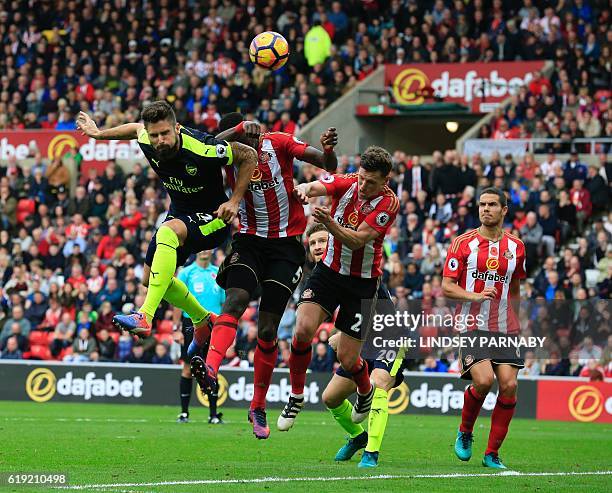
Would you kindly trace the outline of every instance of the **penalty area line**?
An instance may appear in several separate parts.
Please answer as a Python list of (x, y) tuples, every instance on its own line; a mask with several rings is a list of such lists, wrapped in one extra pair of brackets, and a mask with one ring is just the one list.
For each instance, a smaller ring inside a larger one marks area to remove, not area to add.
[(118, 488), (148, 487), (161, 486), (192, 485), (252, 484), (274, 482), (331, 482), (361, 480), (359, 481), (374, 480), (421, 479), (450, 479), (475, 478), (524, 477), (544, 477), (567, 476), (599, 476), (612, 475), (612, 471), (606, 471), (532, 472), (507, 471), (486, 473), (413, 474), (403, 475), (385, 475), (330, 477), (271, 477), (236, 479), (219, 479), (193, 480), (135, 483), (93, 484), (62, 486), (57, 486), (56, 489), (79, 490), (93, 489), (106, 491)]

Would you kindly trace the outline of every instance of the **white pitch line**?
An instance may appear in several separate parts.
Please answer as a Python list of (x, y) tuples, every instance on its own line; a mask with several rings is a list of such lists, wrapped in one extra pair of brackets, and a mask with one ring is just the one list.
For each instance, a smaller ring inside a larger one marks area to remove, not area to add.
[(203, 480), (170, 481), (164, 482), (134, 483), (99, 484), (64, 486), (57, 486), (58, 489), (82, 490), (89, 489), (145, 487), (158, 486), (193, 485), (249, 484), (275, 482), (295, 482), (299, 481), (320, 482), (333, 482), (359, 480), (414, 479), (472, 478), (481, 477), (497, 477), (512, 476), (531, 477), (578, 476), (595, 476), (612, 475), (612, 471), (559, 472), (529, 472), (506, 471), (497, 473), (476, 473), (472, 474), (460, 473), (436, 474), (392, 475), (358, 476), (334, 477), (269, 477), (245, 479)]

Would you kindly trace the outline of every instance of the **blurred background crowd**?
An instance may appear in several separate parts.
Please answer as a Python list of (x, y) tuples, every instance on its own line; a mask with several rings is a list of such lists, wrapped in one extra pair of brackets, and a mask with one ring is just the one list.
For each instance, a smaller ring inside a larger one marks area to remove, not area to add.
[[(549, 342), (546, 355), (530, 353), (525, 374), (612, 376), (609, 297), (612, 272), (612, 215), (609, 211), (611, 170), (609, 146), (573, 142), (574, 138), (612, 136), (610, 9), (606, 1), (411, 1), (391, 0), (327, 2), (278, 0), (237, 2), (212, 0), (197, 7), (189, 0), (148, 2), (29, 1), (4, 3), (0, 15), (0, 33), (4, 41), (0, 59), (0, 129), (74, 129), (75, 114), (82, 110), (91, 113), (101, 127), (137, 120), (145, 103), (162, 98), (172, 103), (180, 123), (213, 132), (222, 114), (238, 109), (267, 128), (294, 133), (382, 63), (496, 61), (548, 59), (554, 62), (553, 74), (540, 73), (482, 128), (479, 137), (500, 139), (560, 137), (562, 144), (543, 144), (521, 158), (494, 153), (490, 159), (441, 150), (426, 158), (411, 155), (408, 149), (396, 149), (390, 185), (401, 199), (401, 213), (385, 241), (385, 282), (400, 307), (413, 299), (431, 300), (441, 297), (441, 274), (446, 252), (452, 238), (478, 225), (476, 198), (483, 187), (494, 185), (506, 191), (510, 207), (504, 228), (521, 237), (527, 246), (529, 278), (523, 296), (571, 305), (572, 319), (562, 326), (544, 323)], [(111, 322), (113, 314), (140, 306), (144, 288), (139, 284), (149, 238), (162, 221), (169, 201), (154, 172), (137, 164), (128, 172), (111, 161), (102, 173), (78, 173), (76, 188), (71, 187), (71, 170), (79, 171), (82, 156), (76, 148), (51, 162), (33, 150), (31, 167), (11, 158), (0, 170), (0, 357), (167, 363), (178, 362), (181, 333), (174, 331), (173, 313), (166, 305), (158, 310), (155, 336), (136, 345), (130, 336), (118, 334)], [(292, 54), (285, 68), (273, 73), (253, 67), (248, 58), (248, 40), (263, 30), (280, 31), (290, 43)], [(256, 301), (242, 319), (240, 335), (225, 362), (237, 366), (250, 366), (256, 342)], [(323, 324), (318, 335), (311, 369), (326, 372), (336, 361), (327, 343), (332, 324)], [(456, 353), (431, 351), (412, 366), (427, 371), (457, 371)], [(279, 367), (288, 364), (288, 346), (295, 320), (295, 305), (291, 302), (281, 322)], [(312, 181), (321, 176), (318, 169), (295, 162), (296, 182)], [(338, 172), (357, 170), (359, 155), (341, 155)], [(547, 320), (550, 313), (540, 312), (538, 317), (525, 319), (526, 329)], [(597, 152), (597, 163), (582, 164), (579, 152)], [(225, 252), (218, 248), (212, 262), (219, 265)], [(609, 301), (598, 304), (583, 301), (595, 298)], [(567, 161), (556, 157), (569, 152)]]

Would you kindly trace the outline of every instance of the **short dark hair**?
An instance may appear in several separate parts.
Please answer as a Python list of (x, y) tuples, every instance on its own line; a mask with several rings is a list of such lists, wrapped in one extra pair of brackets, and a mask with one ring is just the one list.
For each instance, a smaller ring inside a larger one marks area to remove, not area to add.
[(306, 237), (308, 238), (313, 234), (319, 232), (324, 232), (328, 233), (329, 232), (327, 228), (324, 224), (318, 223), (313, 223), (307, 228), (306, 233)]
[(392, 168), (392, 158), (388, 151), (381, 147), (377, 146), (369, 146), (361, 156), (361, 167), (367, 171), (371, 172), (378, 171), (382, 176), (387, 177)]
[(498, 188), (494, 187), (488, 187), (484, 189), (483, 189), (479, 196), (481, 196), (485, 194), (490, 194), (497, 195), (499, 199), (500, 203), (502, 207), (506, 207), (507, 205), (507, 198), (505, 194)]
[(219, 128), (219, 133), (229, 129), (234, 127), (241, 123), (244, 119), (243, 115), (238, 112), (232, 112), (224, 115), (221, 119), (218, 126)]
[(172, 106), (166, 101), (162, 100), (158, 100), (147, 105), (142, 112), (142, 118), (145, 125), (165, 120), (169, 121), (172, 125), (176, 124), (176, 117)]

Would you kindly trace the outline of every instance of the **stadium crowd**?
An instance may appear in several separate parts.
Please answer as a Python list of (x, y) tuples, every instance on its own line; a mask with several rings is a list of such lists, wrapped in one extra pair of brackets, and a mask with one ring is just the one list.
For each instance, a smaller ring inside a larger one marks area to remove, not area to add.
[[(482, 129), (481, 137), (562, 136), (565, 147), (542, 148), (547, 157), (528, 155), (517, 161), (512, 155), (468, 158), (453, 151), (437, 152), (426, 162), (401, 150), (395, 151), (391, 185), (402, 199), (401, 215), (385, 241), (385, 281), (400, 307), (412, 299), (432, 300), (441, 296), (441, 270), (450, 240), (478, 224), (475, 197), (488, 184), (506, 190), (510, 207), (506, 228), (524, 239), (528, 252), (528, 269), (534, 277), (525, 287), (525, 299), (567, 300), (568, 305), (589, 298), (609, 299), (612, 270), (612, 215), (608, 211), (611, 171), (607, 149), (602, 147), (598, 167), (581, 164), (571, 138), (610, 135), (610, 53), (612, 38), (605, 2), (561, 1), (553, 8), (546, 2), (443, 2), (385, 1), (309, 2), (246, 2), (246, 8), (228, 0), (207, 2), (202, 9), (188, 1), (140, 3), (132, 0), (119, 9), (112, 3), (62, 2), (13, 2), (4, 6), (0, 31), (5, 42), (0, 61), (6, 68), (0, 80), (0, 129), (43, 128), (74, 129), (74, 117), (81, 109), (92, 113), (102, 127), (138, 119), (141, 106), (156, 98), (171, 101), (182, 123), (214, 132), (221, 114), (238, 109), (272, 129), (294, 132), (381, 63), (442, 62), (553, 59), (556, 67), (550, 79), (541, 73)], [(163, 216), (168, 200), (154, 172), (137, 165), (127, 175), (111, 161), (101, 175), (79, 176), (79, 184), (71, 194), (68, 160), (82, 161), (77, 149), (50, 163), (36, 153), (31, 168), (13, 159), (0, 168), (0, 345), (1, 358), (52, 358), (78, 361), (177, 362), (179, 333), (172, 333), (172, 311), (163, 306), (157, 313), (156, 335), (140, 343), (118, 333), (111, 322), (114, 313), (141, 306), (144, 288), (139, 283), (148, 242)], [(609, 305), (593, 304), (577, 310), (569, 325), (550, 331), (549, 353), (528, 355), (528, 373), (612, 375)], [(292, 48), (291, 60), (281, 71), (270, 73), (253, 67), (248, 60), (247, 41), (260, 30), (277, 30), (286, 36)], [(249, 366), (256, 345), (256, 303), (243, 318), (240, 335), (228, 354), (227, 364)], [(329, 371), (335, 359), (327, 343), (331, 326), (323, 325), (318, 333), (312, 370)], [(416, 367), (430, 371), (457, 371), (456, 354), (425, 354)], [(296, 307), (291, 303), (281, 321), (279, 366), (286, 366)], [(296, 167), (297, 181), (311, 181), (321, 175), (309, 165)], [(359, 155), (339, 157), (339, 172), (357, 170)], [(573, 152), (567, 162), (558, 161), (556, 153)], [(312, 39), (330, 38), (324, 51)], [(215, 251), (214, 264), (222, 262), (224, 251)], [(535, 318), (524, 321), (530, 331)], [(539, 321), (551, 315), (539, 312)]]
[[(215, 129), (221, 114), (237, 109), (252, 114), (275, 130), (294, 132), (381, 64), (532, 60), (554, 60), (555, 72), (553, 78), (538, 77), (518, 95), (511, 113), (483, 129), (484, 136), (552, 136), (565, 137), (611, 135), (610, 72), (612, 41), (609, 4), (604, 0), (560, 0), (556, 3), (537, 1), (475, 1), (353, 0), (325, 2), (321, 0), (237, 1), (233, 0), (128, 2), (49, 1), (35, 0), (28, 2), (6, 2), (0, 14), (0, 35), (4, 41), (0, 59), (5, 69), (0, 80), (0, 129), (46, 128), (73, 129), (75, 117), (81, 109), (92, 113), (100, 125), (112, 126), (125, 121), (136, 121), (144, 102), (165, 98), (174, 104), (180, 122), (207, 130)], [(279, 31), (288, 39), (292, 54), (286, 66), (274, 73), (253, 66), (248, 57), (248, 44), (254, 35), (265, 30)]]

